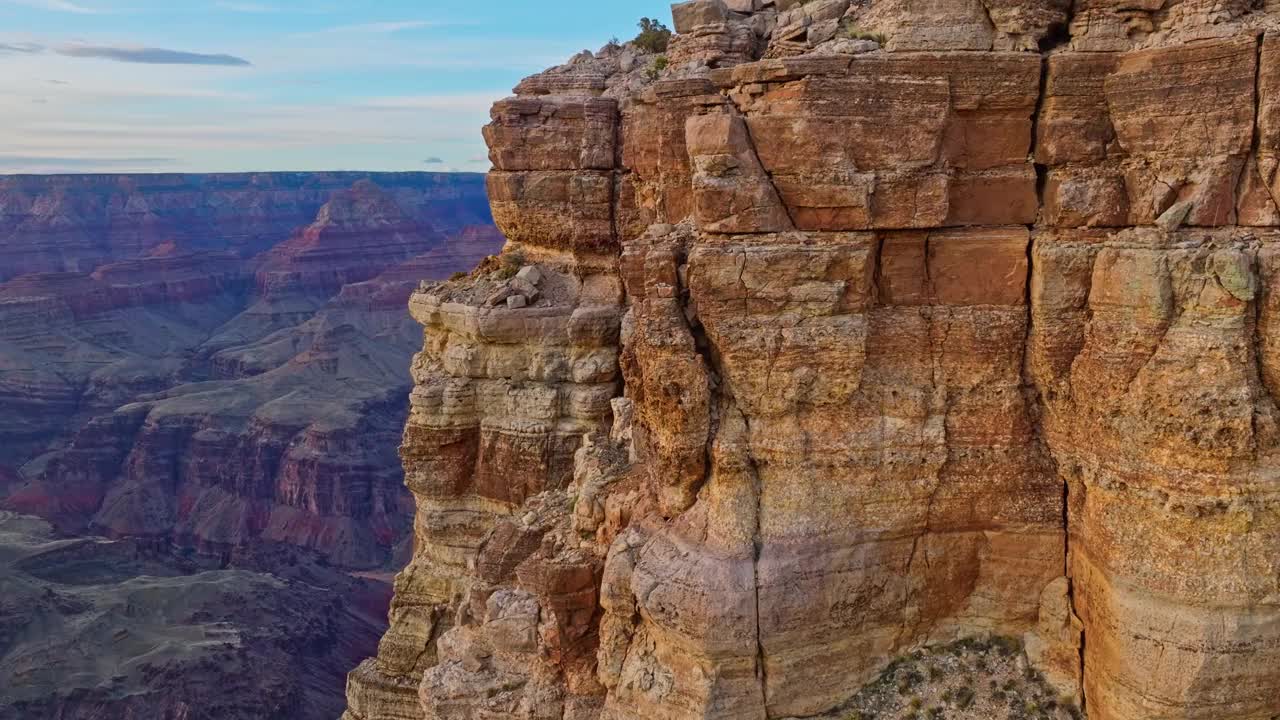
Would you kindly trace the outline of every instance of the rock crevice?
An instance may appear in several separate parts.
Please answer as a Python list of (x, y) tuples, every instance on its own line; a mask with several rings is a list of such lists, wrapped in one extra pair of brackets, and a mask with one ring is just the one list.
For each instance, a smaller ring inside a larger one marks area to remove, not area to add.
[[(667, 69), (633, 46), (612, 45), (526, 81), (493, 111), (491, 198), (509, 247), (468, 279), (427, 287), (412, 300), (428, 330), (403, 454), (419, 507), (418, 552), (396, 600), (452, 613), (453, 627), (432, 641), (406, 613), (388, 636), (435, 644), (435, 665), (392, 673), (402, 648), (390, 646), (351, 676), (349, 719), (538, 718), (593, 720), (834, 717), (899, 654), (972, 636), (1016, 636), (1054, 689), (1102, 720), (1202, 718), (1251, 720), (1280, 713), (1280, 506), (1276, 506), (1275, 302), (1270, 291), (1280, 220), (1275, 200), (1280, 82), (1274, 59), (1280, 16), (1245, 3), (1167, 2), (1138, 9), (1107, 2), (694, 0), (680, 5)], [(524, 308), (484, 308), (482, 300), (518, 264), (535, 265), (545, 284)], [(515, 643), (502, 609), (510, 592), (530, 594), (537, 630)], [(510, 555), (501, 573), (482, 556)]]

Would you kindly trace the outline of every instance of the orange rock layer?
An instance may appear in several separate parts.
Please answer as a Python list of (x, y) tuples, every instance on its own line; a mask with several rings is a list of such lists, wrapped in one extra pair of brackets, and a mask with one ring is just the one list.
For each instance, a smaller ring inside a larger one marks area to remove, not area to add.
[(1271, 291), (1280, 268), (1280, 13), (1261, 3), (1061, 1), (697, 0), (675, 6), (676, 30), (665, 71), (633, 46), (611, 46), (526, 81), (493, 109), (489, 187), (495, 218), (510, 242), (502, 262), (535, 270), (512, 279), (499, 263), (415, 294), (410, 307), (427, 328), (402, 455), (418, 506), (416, 557), (398, 581), (390, 633), (350, 678), (348, 720), (535, 719), (657, 720), (830, 717), (894, 656), (923, 644), (985, 633), (1024, 636), (1029, 658), (1096, 720), (1265, 720), (1280, 715), (1280, 304)]

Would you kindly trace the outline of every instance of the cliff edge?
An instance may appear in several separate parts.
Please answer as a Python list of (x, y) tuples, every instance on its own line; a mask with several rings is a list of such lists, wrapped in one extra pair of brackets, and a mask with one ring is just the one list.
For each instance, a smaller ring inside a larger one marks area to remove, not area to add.
[(1007, 643), (1060, 697), (1007, 717), (1055, 717), (1079, 703), (1093, 720), (1263, 720), (1280, 715), (1280, 303), (1273, 291), (1280, 268), (1280, 4), (1245, 0), (695, 0), (673, 6), (676, 35), (661, 58), (616, 43), (524, 81), (492, 110), (489, 199), (508, 248), (464, 279), (425, 287), (409, 303), (426, 332), (401, 456), (417, 504), (415, 557), (397, 580), (391, 623), (378, 654), (349, 676), (347, 720), (869, 718), (858, 699), (895, 658), (951, 643)]

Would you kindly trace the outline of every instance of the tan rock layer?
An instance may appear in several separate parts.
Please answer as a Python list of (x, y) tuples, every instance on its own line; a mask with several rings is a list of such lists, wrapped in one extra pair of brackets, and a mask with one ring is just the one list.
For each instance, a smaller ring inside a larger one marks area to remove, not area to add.
[[(1028, 656), (1065, 696), (1083, 698), (1091, 718), (1257, 720), (1280, 714), (1280, 547), (1274, 354), (1276, 184), (1274, 14), (1239, 3), (1170, 2), (1144, 10), (1109, 2), (935, 3), (895, 0), (873, 3), (696, 0), (677, 7), (673, 67), (659, 78), (625, 74), (615, 46), (527, 81), (493, 111), (491, 197), (509, 250), (467, 281), (431, 287), (412, 301), (428, 331), (403, 456), (419, 508), (417, 557), (400, 580), (392, 629), (379, 657), (351, 675), (351, 720), (473, 718), (653, 719), (814, 717), (837, 711), (894, 656), (919, 645), (983, 633), (1025, 636)], [(847, 32), (884, 33), (871, 50), (825, 34), (828, 21)], [(537, 264), (538, 288), (507, 278), (520, 263)], [(488, 306), (517, 290), (534, 301), (518, 309)], [(582, 312), (618, 332), (573, 331)]]

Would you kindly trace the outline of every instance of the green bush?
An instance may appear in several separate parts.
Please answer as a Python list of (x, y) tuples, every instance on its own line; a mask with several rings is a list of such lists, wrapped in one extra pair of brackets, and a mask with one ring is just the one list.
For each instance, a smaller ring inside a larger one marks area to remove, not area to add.
[(1004, 637), (999, 637), (994, 640), (995, 646), (1001, 655), (1008, 657), (1015, 655), (1022, 651), (1022, 642), (1014, 638)]
[(649, 80), (657, 80), (663, 70), (667, 68), (669, 64), (669, 59), (664, 55), (659, 55), (655, 57), (646, 74)]
[(905, 695), (918, 685), (924, 681), (924, 676), (912, 669), (897, 679), (897, 687), (899, 694)]
[(497, 275), (500, 280), (507, 280), (515, 276), (525, 264), (525, 256), (521, 251), (517, 250), (500, 256), (500, 266)]
[(842, 33), (845, 38), (856, 40), (871, 40), (876, 42), (882, 46), (887, 43), (887, 37), (882, 33), (864, 31), (851, 23), (846, 22), (841, 26)]
[(640, 31), (632, 43), (638, 47), (652, 53), (662, 53), (666, 52), (672, 33), (670, 29), (658, 20), (646, 17), (640, 20), (638, 24)]

